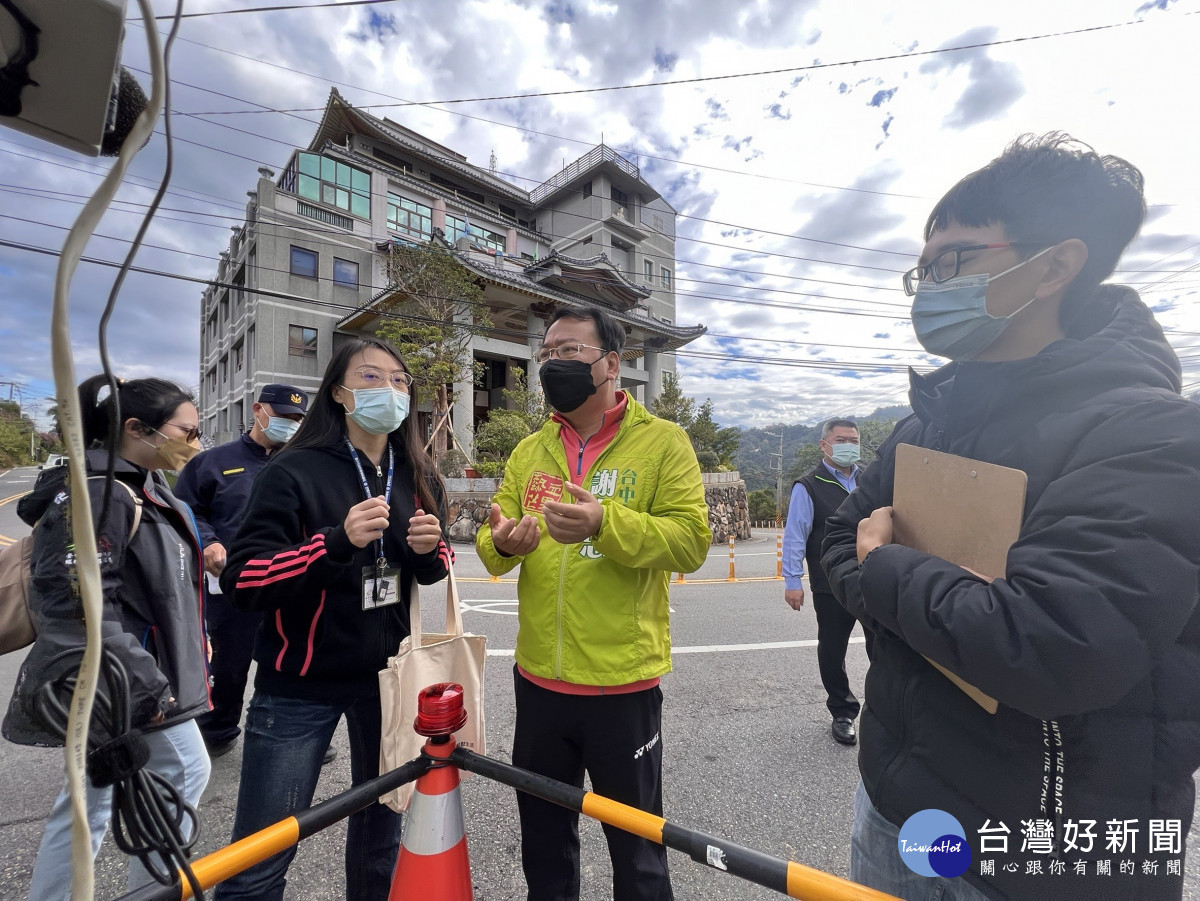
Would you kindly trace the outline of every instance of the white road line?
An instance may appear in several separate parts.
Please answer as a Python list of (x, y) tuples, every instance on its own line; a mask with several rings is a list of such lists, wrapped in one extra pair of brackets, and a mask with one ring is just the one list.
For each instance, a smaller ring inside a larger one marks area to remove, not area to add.
[[(743, 644), (692, 646), (672, 648), (672, 654), (703, 653), (718, 653), (786, 649), (816, 647), (817, 639), (805, 640)], [(512, 657), (516, 651), (512, 649), (487, 649), (487, 656)], [(862, 644), (866, 640), (861, 637), (851, 637), (850, 643)]]

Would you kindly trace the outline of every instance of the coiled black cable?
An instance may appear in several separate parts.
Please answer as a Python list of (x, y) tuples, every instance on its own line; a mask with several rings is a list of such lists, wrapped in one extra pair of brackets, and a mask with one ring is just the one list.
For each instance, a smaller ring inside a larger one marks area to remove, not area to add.
[[(187, 803), (178, 788), (161, 775), (144, 768), (151, 754), (141, 731), (132, 727), (129, 678), (121, 659), (105, 647), (101, 660), (102, 683), (98, 688), (89, 729), (87, 772), (95, 788), (113, 787), (112, 829), (115, 843), (123, 853), (137, 858), (154, 879), (162, 885), (180, 885), (179, 872), (185, 875), (194, 898), (204, 899), (204, 893), (188, 862), (201, 830), (197, 812)], [(42, 686), (37, 695), (37, 708), (45, 726), (65, 740), (69, 712), (62, 699), (73, 696), (78, 664)], [(82, 659), (83, 649), (75, 648), (55, 656), (46, 667), (52, 671), (73, 657)]]

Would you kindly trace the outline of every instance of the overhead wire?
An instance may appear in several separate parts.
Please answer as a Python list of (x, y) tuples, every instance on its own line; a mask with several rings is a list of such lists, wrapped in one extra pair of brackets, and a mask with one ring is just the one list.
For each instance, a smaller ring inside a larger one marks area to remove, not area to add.
[[(971, 43), (852, 59), (798, 66), (729, 74), (580, 88), (483, 96), (407, 101), (371, 105), (377, 107), (401, 107), (443, 105), (579, 95), (716, 82), (815, 71), (874, 63), (925, 57), (945, 53), (951, 53), (1093, 33), (1142, 24), (1145, 20), (1136, 19), (1119, 22)], [(286, 110), (290, 112), (310, 112), (321, 108), (306, 107)]]
[[(342, 309), (352, 312), (361, 308), (329, 301), (322, 301), (268, 289), (240, 285), (144, 267), (130, 267), (133, 272), (199, 284), (211, 285), (277, 299), (301, 302), (316, 306)], [(1, 246), (44, 255), (56, 256), (58, 252), (51, 249), (8, 240), (0, 239)], [(396, 319), (429, 323), (442, 323), (440, 320), (382, 310), (372, 310), (373, 314), (385, 319)], [(822, 361), (812, 368), (837, 370), (846, 368), (852, 361), (836, 361)], [(521, 338), (537, 337), (532, 332), (515, 332), (510, 329), (493, 328), (484, 330)], [(80, 261), (102, 266), (117, 267), (119, 263), (94, 257), (82, 257)], [(706, 354), (732, 361), (742, 359), (737, 354)], [(881, 364), (883, 371), (891, 371), (897, 364)], [(794, 360), (788, 364), (806, 365), (814, 361)], [(455, 300), (451, 298), (430, 297), (434, 300)], [(678, 351), (662, 350), (665, 354), (678, 354)]]
[[(335, 7), (348, 7), (369, 6), (397, 2), (399, 0), (333, 0), (333, 2), (321, 2), (309, 4), (293, 4), (273, 6), (238, 8), (185, 14), (180, 17), (186, 19), (240, 14), (319, 9)], [(157, 16), (157, 20), (172, 19), (171, 15)], [(130, 19), (129, 24), (141, 24), (139, 20)]]

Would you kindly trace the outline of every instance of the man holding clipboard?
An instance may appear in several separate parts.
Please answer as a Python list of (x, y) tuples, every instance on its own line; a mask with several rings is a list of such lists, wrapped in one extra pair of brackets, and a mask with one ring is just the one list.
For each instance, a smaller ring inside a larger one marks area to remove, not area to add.
[[(1102, 284), (1141, 225), (1145, 210), (1140, 171), (1125, 161), (1054, 134), (1020, 139), (989, 165), (958, 182), (932, 210), (918, 266), (904, 275), (915, 331), (926, 351), (952, 361), (929, 376), (910, 375), (913, 415), (901, 422), (828, 527), (822, 561), (838, 601), (877, 633), (862, 718), (851, 879), (904, 897), (983, 898), (1181, 898), (1184, 846), (1194, 809), (1193, 773), (1200, 764), (1200, 527), (1200, 407), (1180, 398), (1180, 364), (1149, 309), (1130, 288)], [(959, 877), (917, 875), (897, 848), (910, 817), (929, 808), (950, 814), (961, 826), (973, 858)], [(968, 498), (990, 493), (990, 502), (973, 510)]]

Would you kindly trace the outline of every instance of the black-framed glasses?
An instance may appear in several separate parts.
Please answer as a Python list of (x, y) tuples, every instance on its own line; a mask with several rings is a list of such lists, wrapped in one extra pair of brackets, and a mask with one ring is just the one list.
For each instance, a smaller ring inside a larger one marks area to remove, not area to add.
[(189, 443), (200, 440), (204, 435), (199, 428), (171, 422), (167, 422), (165, 425), (170, 425), (185, 432), (184, 438)]
[(407, 391), (413, 382), (412, 376), (404, 370), (397, 370), (390, 372), (385, 372), (377, 367), (365, 366), (354, 370), (354, 374), (370, 388), (383, 387), (390, 384), (391, 387)]
[(904, 292), (909, 296), (914, 296), (920, 283), (926, 281), (939, 284), (954, 278), (959, 274), (963, 254), (985, 250), (1029, 246), (1023, 242), (1005, 242), (1001, 243), (966, 245), (948, 249), (939, 254), (928, 264), (916, 266), (902, 274)]
[(592, 349), (607, 353), (603, 348), (586, 344), (581, 342), (568, 342), (555, 347), (541, 347), (537, 354), (537, 361), (542, 365), (556, 356), (561, 360), (574, 360), (585, 349)]

